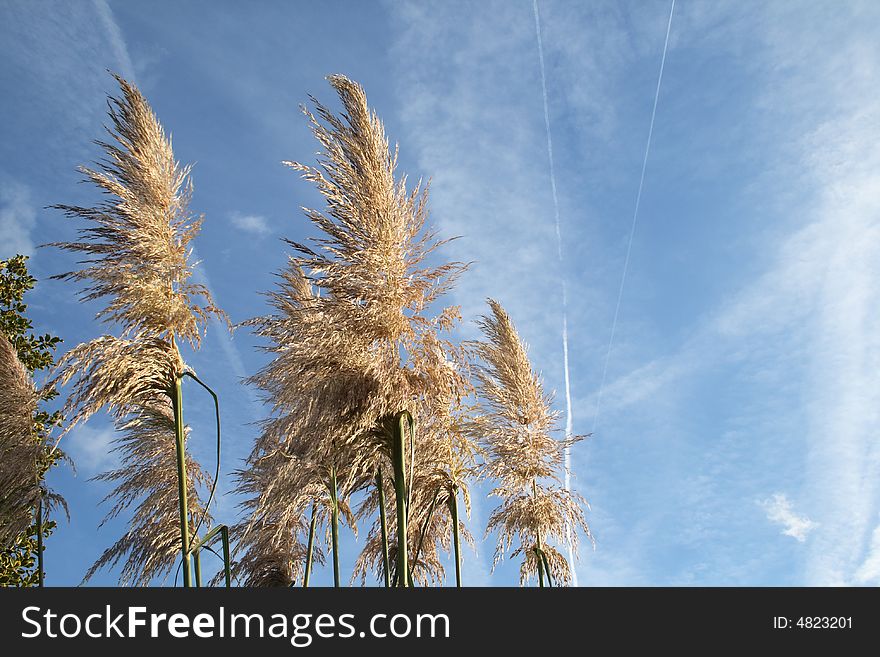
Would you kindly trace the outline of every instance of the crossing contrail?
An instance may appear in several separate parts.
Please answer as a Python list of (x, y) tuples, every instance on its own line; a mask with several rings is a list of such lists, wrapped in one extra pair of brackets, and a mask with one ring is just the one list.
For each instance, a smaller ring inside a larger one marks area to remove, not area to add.
[[(567, 290), (565, 277), (562, 269), (563, 257), (560, 215), (552, 145), (552, 134), (550, 120), (539, 12), (537, 0), (533, 0), (533, 7), (541, 77), (545, 128), (546, 132), (550, 179), (553, 202), (558, 261), (560, 265), (562, 296), (562, 334), (564, 386), (566, 409), (565, 434), (566, 438), (571, 438), (573, 430), (567, 321)], [(578, 578), (574, 566), (573, 543), (570, 526), (566, 526), (566, 530), (568, 557), (573, 585), (578, 587)], [(564, 451), (565, 476), (564, 483), (567, 490), (571, 491), (570, 458), (570, 448), (566, 447)]]
[[(565, 438), (572, 437), (573, 430), (567, 321), (567, 286), (562, 266), (564, 261), (563, 257), (560, 215), (552, 145), (552, 134), (549, 111), (545, 69), (538, 0), (533, 0), (533, 7), (541, 77), (544, 118), (547, 142), (550, 181), (553, 201), (558, 260), (560, 267), (562, 298), (562, 337), (564, 378), (566, 409)], [(648, 136), (642, 166), (636, 201), (612, 326), (597, 398), (593, 426), (594, 432), (597, 424), (608, 369), (631, 252), (643, 187), (666, 56), (675, 4), (675, 0), (672, 0), (653, 105)], [(568, 555), (568, 559), (571, 569), (573, 586), (578, 586), (577, 572), (574, 567), (573, 540), (570, 526), (566, 528)], [(565, 473), (565, 488), (571, 491), (570, 448), (566, 448), (564, 453)]]

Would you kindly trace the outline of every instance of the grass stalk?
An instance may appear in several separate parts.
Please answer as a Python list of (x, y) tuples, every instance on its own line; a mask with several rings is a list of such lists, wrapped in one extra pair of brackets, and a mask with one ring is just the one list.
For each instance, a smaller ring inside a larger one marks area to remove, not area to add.
[[(223, 540), (223, 550), (224, 572), (227, 589), (231, 585), (228, 529), (224, 524), (210, 531), (200, 543), (197, 533), (208, 515), (210, 505), (214, 498), (219, 479), (221, 463), (221, 429), (219, 403), (219, 399), (216, 392), (190, 371), (186, 370), (179, 378), (181, 385), (183, 376), (188, 376), (209, 393), (212, 397), (215, 408), (216, 436), (216, 465), (214, 477), (209, 496), (204, 508), (204, 512), (195, 526), (188, 550), (193, 555), (193, 566), (195, 571), (196, 587), (200, 588), (202, 584), (199, 547), (206, 544), (209, 540), (216, 536), (219, 531)], [(180, 420), (182, 425), (182, 410)]]
[(550, 567), (547, 558), (546, 554), (542, 548), (539, 552), (539, 556), (545, 570), (548, 586), (553, 587), (553, 581), (550, 572)]
[(461, 560), (460, 543), (459, 522), (457, 498), (457, 487), (452, 489), (453, 494), (448, 501), (453, 527), (453, 537), (454, 559), (456, 587), (461, 589)]
[[(423, 541), (435, 509), (438, 498), (442, 488), (438, 487), (436, 490), (421, 528), (417, 545), (411, 567), (415, 567), (418, 561), (421, 551), (423, 545)], [(409, 572), (409, 585), (414, 588), (414, 579), (411, 569)]]
[(328, 487), (330, 493), (331, 505), (331, 534), (333, 561), (334, 587), (340, 587), (339, 559), (338, 550), (338, 508), (337, 475), (335, 465), (330, 469), (330, 483)]
[(174, 417), (176, 445), (180, 522), (182, 562), (184, 586), (189, 589), (192, 585), (192, 578), (190, 564), (188, 512), (187, 503), (187, 481), (185, 455), (185, 429), (183, 417), (182, 390), (182, 378), (176, 375), (171, 393)]
[(188, 376), (204, 389), (211, 395), (215, 408), (216, 436), (216, 465), (214, 477), (209, 496), (204, 508), (204, 512), (195, 526), (193, 533), (193, 540), (196, 540), (196, 535), (204, 521), (208, 515), (210, 505), (214, 498), (219, 479), (221, 463), (221, 430), (219, 404), (219, 399), (215, 391), (206, 384), (193, 373), (187, 370), (181, 376), (181, 383), (183, 376)]
[[(542, 558), (542, 540), (540, 530), (536, 530), (536, 541), (535, 554), (538, 564), (539, 587), (544, 588), (544, 564)], [(534, 478), (532, 482), (533, 497), (537, 500), (537, 484)]]
[(231, 588), (231, 571), (230, 567), (231, 561), (230, 554), (229, 531), (225, 524), (221, 529), (221, 535), (223, 548), (224, 574), (225, 584), (226, 588)]
[(406, 411), (402, 411), (396, 416), (393, 428), (392, 445), (392, 458), (394, 470), (394, 482), (396, 503), (397, 521), (397, 579), (400, 586), (407, 587), (409, 583), (407, 528), (407, 517), (406, 464), (404, 436), (407, 420), (412, 431), (412, 416)]
[(313, 560), (314, 548), (314, 539), (317, 516), (317, 503), (313, 503), (312, 508), (307, 547), (306, 561), (304, 573), (303, 586), (305, 588), (309, 587), (309, 583)]
[(537, 546), (535, 549), (538, 562), (538, 567), (539, 585), (542, 589), (545, 587), (544, 578), (544, 566), (540, 556), (541, 550), (541, 541), (539, 535)]
[[(224, 576), (226, 589), (231, 587), (230, 550), (229, 541), (229, 531), (226, 525), (221, 524), (212, 529), (201, 539), (195, 538), (191, 550), (195, 566), (196, 576), (196, 586), (201, 588), (200, 551), (206, 549), (217, 557), (222, 559), (224, 566)], [(222, 556), (209, 546), (214, 541), (218, 535), (221, 537), (223, 553)]]
[(202, 588), (201, 566), (200, 559), (200, 554), (199, 550), (195, 550), (192, 552), (193, 562), (193, 566), (195, 573), (195, 588)]
[(379, 467), (376, 476), (376, 483), (378, 495), (378, 500), (382, 547), (383, 567), (384, 583), (386, 588), (390, 587), (390, 569), (388, 545), (387, 522), (385, 504), (384, 488), (381, 465)]
[(37, 546), (38, 574), (38, 586), (42, 589), (44, 586), (44, 569), (43, 546), (43, 526), (42, 519), (43, 515), (42, 504), (42, 495), (38, 498), (36, 516)]

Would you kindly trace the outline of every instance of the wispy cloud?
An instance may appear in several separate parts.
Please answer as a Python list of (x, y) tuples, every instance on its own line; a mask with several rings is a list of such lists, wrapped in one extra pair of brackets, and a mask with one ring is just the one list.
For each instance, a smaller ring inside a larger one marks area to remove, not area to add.
[(230, 221), (234, 227), (242, 231), (261, 237), (267, 236), (273, 232), (266, 218), (260, 215), (233, 213), (230, 217)]
[(871, 542), (867, 556), (863, 562), (859, 567), (855, 574), (855, 581), (860, 584), (869, 585), (875, 585), (880, 584), (880, 525), (874, 529), (871, 539)]
[(53, 201), (41, 197), (45, 187), (50, 187), (67, 171), (73, 177), (75, 164), (93, 155), (92, 141), (105, 115), (105, 107), (101, 99), (112, 86), (112, 80), (105, 70), (126, 71), (127, 53), (112, 42), (119, 33), (106, 2), (58, 3), (36, 0), (28, 3), (4, 3), (0, 9), (0, 38), (3, 44), (5, 82), (15, 93), (9, 95), (9, 108), (24, 107), (29, 109), (8, 115), (5, 126), (6, 134), (17, 138), (4, 140), (7, 147), (0, 168), (11, 176), (24, 169), (41, 183), (33, 190), (42, 205)]
[(6, 259), (16, 254), (31, 255), (34, 249), (34, 245), (31, 234), (36, 224), (36, 212), (33, 206), (30, 192), (28, 187), (23, 184), (4, 179), (0, 184), (0, 243), (3, 249), (0, 253), (0, 258)]
[(127, 45), (121, 30), (114, 17), (111, 9), (106, 0), (94, 0), (94, 6), (99, 20), (107, 35), (115, 59), (119, 67), (118, 73), (130, 81), (135, 82), (135, 69), (132, 62)]
[[(875, 381), (880, 365), (880, 321), (870, 309), (880, 306), (880, 165), (874, 144), (880, 134), (880, 108), (869, 89), (877, 82), (879, 54), (866, 29), (853, 33), (855, 8), (807, 30), (792, 8), (768, 7), (763, 14), (726, 5), (711, 9), (684, 6), (670, 37), (671, 56), (698, 47), (749, 68), (752, 101), (762, 113), (750, 146), (763, 166), (736, 193), (746, 212), (772, 212), (773, 223), (757, 227), (746, 274), (738, 271), (722, 298), (681, 330), (681, 340), (661, 346), (642, 326), (658, 319), (626, 311), (605, 394), (602, 429), (587, 470), (582, 459), (578, 480), (599, 509), (622, 517), (596, 515), (600, 552), (580, 569), (593, 581), (616, 581), (601, 551), (618, 549), (613, 567), (629, 572), (651, 572), (636, 564), (662, 543), (673, 554), (688, 546), (711, 555), (666, 576), (682, 582), (755, 582), (754, 557), (728, 551), (732, 532), (749, 527), (750, 515), (730, 498), (753, 499), (776, 480), (810, 508), (810, 517), (791, 531), (808, 533), (817, 522), (798, 583), (850, 582), (871, 556), (867, 546), (876, 523), (877, 485), (872, 480), (880, 455), (869, 439), (880, 430), (880, 390)], [(522, 327), (551, 386), (563, 387), (555, 316), (545, 311), (561, 301), (553, 223), (539, 219), (553, 213), (553, 201), (539, 163), (547, 161), (538, 64), (522, 55), (533, 51), (529, 6), (509, 3), (484, 8), (403, 4), (396, 16), (402, 28), (395, 49), (409, 53), (399, 74), (404, 158), (414, 147), (419, 167), (433, 177), (432, 214), (445, 233), (466, 236), (451, 246), (457, 258), (478, 261), (457, 298), (467, 318), (479, 314), (484, 296), (500, 296)], [(591, 152), (620, 137), (621, 96), (613, 92), (636, 55), (651, 61), (643, 95), (648, 97), (656, 81), (656, 47), (661, 47), (668, 7), (654, 16), (630, 16), (609, 5), (584, 19), (572, 5), (549, 5), (545, 18), (550, 107), (570, 119), (557, 173), (584, 185), (617, 185), (621, 162), (606, 159), (603, 172)], [(587, 357), (601, 361), (601, 340), (613, 313), (616, 288), (603, 298), (580, 277), (569, 327), (582, 338), (573, 342), (572, 364), (589, 373)], [(670, 148), (691, 135), (689, 107), (676, 92), (696, 69), (679, 58), (669, 80), (668, 110), (659, 125), (658, 172), (669, 165)], [(624, 250), (607, 240), (598, 243), (619, 256), (617, 262), (588, 243), (604, 236), (587, 227), (599, 220), (586, 204), (565, 232), (592, 274), (618, 276)], [(637, 463), (627, 448), (656, 457), (623, 507), (609, 499)], [(573, 401), (576, 422), (589, 421), (596, 397), (582, 394)], [(558, 187), (561, 208), (585, 200), (576, 183)], [(723, 24), (727, 38), (706, 41), (704, 26)], [(714, 405), (710, 427), (696, 425), (701, 406)], [(644, 137), (633, 140), (631, 159), (641, 161)], [(674, 508), (657, 507), (673, 490), (678, 497)], [(434, 54), (452, 49), (460, 56), (439, 61)], [(706, 154), (705, 167), (720, 167), (717, 156)], [(501, 18), (509, 28), (502, 37), (493, 27)], [(451, 20), (457, 11), (467, 11), (467, 22)], [(705, 98), (706, 112), (715, 112), (715, 100)], [(594, 470), (598, 460), (614, 474)], [(576, 31), (591, 24), (589, 38)]]
[[(774, 456), (754, 476), (784, 475), (810, 510), (810, 519), (793, 514), (785, 497), (769, 499), (768, 511), (799, 541), (818, 524), (823, 528), (811, 538), (800, 582), (816, 585), (860, 583), (873, 576), (879, 559), (870, 546), (876, 541), (880, 450), (874, 438), (880, 430), (880, 391), (876, 373), (880, 364), (880, 319), (874, 311), (880, 302), (880, 156), (872, 146), (880, 137), (880, 104), (871, 90), (880, 80), (880, 48), (866, 26), (877, 22), (855, 16), (868, 7), (836, 13), (819, 23), (775, 4), (760, 22), (756, 78), (765, 80), (758, 102), (782, 131), (764, 145), (763, 203), (778, 212), (777, 224), (766, 228), (766, 245), (758, 250), (767, 265), (704, 317), (678, 349), (637, 365), (608, 386), (609, 411), (621, 421), (625, 410), (646, 413), (716, 371), (738, 371), (745, 380), (740, 394), (752, 406), (769, 393), (762, 412), (748, 416), (747, 434), (772, 436), (769, 443), (743, 443), (733, 455), (741, 468), (757, 449)], [(729, 495), (719, 483), (713, 495)], [(773, 454), (771, 444), (789, 447)]]
[[(591, 502), (598, 552), (582, 551), (579, 573), (589, 584), (730, 583), (876, 583), (880, 578), (880, 442), (880, 316), (880, 151), (873, 147), (880, 139), (878, 4), (855, 0), (845, 6), (724, 3), (677, 3), (642, 208), (597, 436), (573, 452), (574, 481)], [(469, 332), (486, 296), (496, 296), (510, 308), (551, 388), (564, 388), (558, 314), (561, 275), (568, 277), (573, 430), (589, 431), (626, 245), (669, 4), (541, 2), (549, 115), (544, 117), (530, 1), (450, 2), (390, 2), (390, 74), (368, 87), (391, 136), (401, 141), (401, 170), (433, 178), (432, 217), (445, 236), (464, 235), (441, 254), (476, 263), (456, 294)], [(52, 186), (63, 169), (90, 160), (103, 116), (102, 96), (113, 87), (104, 69), (142, 72), (144, 57), (132, 57), (106, 3), (57, 4), (35, 1), (0, 6), (0, 43), (5, 44), (9, 139), (1, 144), (3, 174), (28, 181), (23, 210), (0, 215), (0, 244), (11, 233), (43, 242), (41, 214), (29, 233), (28, 211), (60, 200)], [(190, 23), (125, 8), (140, 39), (188, 55), (192, 73), (250, 116), (255, 99), (284, 96), (253, 128), (293, 148), (291, 104), (326, 71), (253, 67), (282, 41), (258, 40), (262, 49), (229, 58), (225, 39), (190, 39)], [(240, 393), (233, 381), (259, 362), (238, 356), (235, 340), (214, 326), (197, 364), (222, 385), (233, 421), (261, 413), (258, 402)], [(782, 490), (794, 517), (815, 524), (803, 546), (787, 539), (767, 541), (766, 509), (754, 502)], [(552, 121), (565, 268), (558, 265), (551, 191), (547, 182), (545, 117)], [(490, 580), (491, 538), (467, 564), (469, 582), (514, 581), (503, 571)], [(83, 435), (83, 445), (68, 444), (84, 471), (100, 462), (103, 437)], [(264, 236), (262, 216), (240, 227), (217, 209), (210, 211), (246, 242)], [(223, 277), (214, 281), (244, 313), (252, 295)], [(491, 505), (479, 489), (472, 525), (478, 538)], [(73, 343), (94, 328), (71, 325), (63, 336)], [(358, 76), (375, 69), (367, 61), (347, 71)], [(239, 28), (225, 14), (218, 35)], [(709, 260), (734, 254), (728, 269)], [(210, 265), (211, 230), (201, 248)], [(396, 85), (397, 107), (387, 98), (388, 85)], [(174, 91), (172, 66), (161, 73)], [(74, 227), (59, 221), (53, 233)]]
[(116, 453), (112, 451), (113, 441), (116, 436), (112, 427), (99, 429), (85, 425), (74, 428), (65, 438), (61, 446), (70, 456), (78, 471), (90, 477), (116, 467), (118, 460)]
[[(467, 276), (468, 284), (459, 286), (452, 295), (466, 319), (462, 333), (476, 337), (472, 320), (486, 312), (485, 298), (497, 298), (513, 316), (537, 361), (561, 363), (558, 314), (542, 312), (561, 305), (555, 232), (547, 174), (547, 146), (542, 106), (539, 64), (535, 49), (535, 24), (531, 5), (499, 2), (479, 4), (405, 2), (393, 5), (395, 36), (392, 60), (405, 63), (395, 70), (402, 131), (394, 131), (387, 108), (378, 108), (393, 139), (401, 143), (401, 166), (411, 177), (431, 176), (431, 220), (444, 237), (463, 236), (443, 249), (442, 257), (474, 263)], [(493, 544), (482, 545), (478, 557), (466, 560), (469, 582), (488, 582)], [(488, 517), (491, 503), (481, 491), (472, 496), (474, 525)]]
[[(634, 22), (649, 24), (652, 34), (645, 49), (655, 76), (669, 8), (623, 21), (614, 6), (595, 12), (570, 4), (542, 2), (540, 18), (545, 79), (542, 85), (541, 57), (537, 54), (534, 3), (395, 3), (393, 14), (397, 37), (392, 48), (393, 60), (403, 62), (395, 71), (403, 132), (395, 137), (401, 140), (401, 159), (410, 174), (432, 177), (431, 217), (444, 236), (463, 236), (443, 251), (457, 259), (474, 263), (464, 283), (453, 294), (466, 320), (462, 332), (467, 338), (473, 330), (472, 320), (485, 312), (485, 297), (498, 298), (510, 312), (531, 348), (530, 355), (552, 389), (560, 390), (559, 406), (563, 406), (566, 392), (565, 349), (559, 339), (563, 299), (562, 279), (570, 278), (567, 329), (572, 391), (593, 367), (580, 368), (594, 338), (583, 327), (596, 325), (596, 291), (583, 275), (583, 263), (600, 255), (586, 239), (593, 209), (582, 204), (588, 174), (603, 175), (617, 167), (585, 155), (616, 138), (614, 127), (618, 120), (613, 99), (619, 76), (641, 51), (623, 31)], [(573, 403), (567, 421), (569, 431), (587, 433), (592, 409)], [(574, 486), (590, 495), (574, 454)], [(550, 145), (548, 125), (559, 126), (560, 143)], [(638, 92), (649, 102), (657, 77)], [(548, 181), (550, 147), (555, 175)], [(616, 274), (624, 255), (615, 253)]]
[(804, 543), (809, 533), (820, 525), (806, 516), (795, 513), (792, 504), (784, 493), (775, 493), (769, 498), (759, 503), (765, 511), (769, 521), (782, 526), (782, 533), (795, 539)]

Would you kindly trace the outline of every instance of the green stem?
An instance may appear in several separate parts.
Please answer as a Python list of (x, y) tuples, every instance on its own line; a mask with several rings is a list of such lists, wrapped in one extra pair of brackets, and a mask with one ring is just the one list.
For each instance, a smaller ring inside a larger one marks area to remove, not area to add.
[(200, 562), (200, 551), (197, 549), (192, 552), (193, 558), (193, 565), (195, 572), (195, 585), (198, 589), (202, 587), (201, 569)]
[(223, 526), (221, 530), (221, 534), (223, 549), (224, 568), (225, 584), (226, 588), (231, 588), (230, 554), (229, 535), (228, 527)]
[[(201, 539), (194, 537), (190, 550), (194, 560), (197, 582), (197, 586), (201, 587), (200, 552), (202, 549), (206, 549), (223, 560), (225, 584), (227, 588), (231, 587), (230, 551), (228, 526), (221, 524), (212, 529)], [(221, 537), (223, 546), (223, 553), (222, 558), (210, 545), (219, 533)]]
[[(542, 546), (542, 542), (540, 532), (538, 529), (536, 532), (536, 543), (535, 554), (538, 564), (539, 585), (542, 589), (545, 586), (544, 581), (544, 566), (541, 558)], [(537, 486), (536, 481), (534, 478), (532, 482), (533, 496), (536, 501), (537, 499)]]
[(408, 565), (407, 518), (407, 512), (406, 469), (404, 435), (406, 430), (406, 422), (408, 417), (412, 429), (412, 418), (408, 412), (402, 411), (396, 416), (393, 429), (392, 444), (392, 458), (394, 469), (394, 479), (397, 519), (397, 579), (402, 587), (407, 587), (409, 570)]
[(37, 506), (36, 520), (37, 542), (38, 574), (38, 585), (40, 588), (44, 587), (44, 572), (43, 549), (43, 527), (42, 518), (43, 514), (42, 509), (42, 495), (39, 496)]
[(457, 497), (457, 488), (453, 488), (453, 494), (448, 500), (453, 526), (453, 540), (456, 584), (457, 589), (461, 587), (461, 560), (460, 547), (459, 524)]
[(309, 531), (307, 549), (306, 561), (304, 574), (303, 587), (308, 588), (310, 577), (313, 559), (314, 545), (314, 538), (317, 516), (317, 503), (313, 503)]
[(551, 588), (553, 585), (553, 581), (551, 576), (549, 563), (547, 559), (545, 551), (542, 548), (539, 555), (541, 560), (542, 560), (546, 575), (548, 584)]
[(176, 453), (178, 476), (178, 483), (182, 562), (184, 586), (189, 589), (192, 585), (190, 563), (188, 514), (187, 503), (187, 479), (185, 457), (185, 428), (183, 418), (182, 391), (182, 378), (176, 375), (171, 393), (175, 426)]
[[(423, 544), (424, 538), (427, 532), (428, 526), (432, 517), (441, 489), (438, 487), (435, 493), (420, 531), (419, 538), (412, 562), (411, 567), (414, 568), (418, 562)], [(409, 573), (409, 577), (410, 587), (414, 586), (414, 580), (411, 570)]]
[(379, 466), (376, 478), (376, 483), (378, 494), (378, 501), (380, 521), (382, 548), (384, 584), (387, 589), (390, 585), (390, 570), (388, 546), (387, 524), (386, 515), (384, 489), (381, 466)]
[(181, 383), (183, 376), (188, 376), (208, 392), (212, 396), (215, 407), (216, 435), (216, 466), (214, 478), (210, 491), (207, 503), (205, 504), (204, 511), (195, 527), (193, 531), (193, 541), (195, 537), (208, 514), (210, 505), (214, 498), (219, 478), (221, 462), (221, 430), (219, 406), (219, 399), (216, 393), (193, 373), (189, 371), (185, 371), (181, 377)]
[(543, 563), (540, 557), (540, 538), (538, 538), (538, 546), (535, 551), (538, 564), (539, 586), (542, 588), (545, 588), (544, 577)]
[[(202, 587), (200, 563), (200, 554), (193, 544), (199, 542), (197, 533), (208, 515), (210, 506), (214, 498), (219, 479), (221, 463), (221, 429), (219, 405), (219, 398), (213, 390), (192, 372), (187, 370), (178, 379), (177, 386), (180, 397), (176, 400), (180, 405), (179, 425), (183, 428), (182, 405), (182, 378), (187, 375), (208, 392), (212, 397), (215, 408), (216, 436), (216, 464), (215, 473), (209, 496), (203, 512), (195, 526), (187, 552), (192, 552), (197, 587)], [(222, 524), (219, 529), (223, 543), (224, 576), (226, 587), (231, 587), (230, 555), (228, 528)], [(184, 487), (183, 494), (184, 506), (186, 503), (186, 497), (185, 460), (183, 460), (183, 477)], [(216, 536), (217, 529), (209, 532), (205, 539), (206, 542), (209, 536)], [(178, 425), (176, 412), (174, 425)]]
[(339, 558), (338, 560), (338, 509), (336, 468), (333, 466), (330, 473), (330, 483), (329, 488), (331, 503), (331, 534), (333, 561), (334, 583), (334, 587), (340, 587)]

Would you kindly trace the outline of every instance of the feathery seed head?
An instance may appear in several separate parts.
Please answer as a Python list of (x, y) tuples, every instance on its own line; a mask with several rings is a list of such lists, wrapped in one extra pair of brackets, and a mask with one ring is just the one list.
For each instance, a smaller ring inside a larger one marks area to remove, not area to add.
[(98, 314), (105, 322), (119, 322), (125, 335), (134, 334), (168, 338), (175, 336), (197, 346), (208, 320), (212, 315), (225, 320), (225, 314), (215, 306), (209, 292), (204, 286), (192, 283), (191, 242), (200, 230), (202, 219), (192, 216), (188, 208), (192, 190), (189, 166), (181, 166), (175, 161), (170, 140), (146, 100), (135, 86), (114, 74), (122, 92), (121, 97), (108, 99), (111, 142), (96, 141), (106, 155), (95, 169), (80, 167), (81, 172), (111, 198), (95, 207), (55, 205), (68, 216), (86, 220), (90, 227), (79, 229), (80, 241), (54, 243), (50, 246), (86, 255), (85, 267), (56, 277), (85, 283), (83, 300), (106, 299), (108, 304)]
[[(186, 369), (178, 347), (182, 340), (197, 348), (211, 316), (226, 320), (226, 315), (215, 306), (207, 287), (193, 283), (192, 243), (203, 222), (188, 210), (192, 189), (189, 167), (176, 163), (170, 142), (152, 109), (135, 86), (116, 75), (122, 96), (109, 99), (109, 142), (97, 141), (106, 156), (94, 169), (81, 167), (83, 174), (109, 197), (94, 207), (57, 205), (68, 217), (86, 220), (88, 226), (79, 230), (80, 241), (51, 244), (62, 249), (85, 255), (84, 268), (55, 277), (84, 283), (83, 300), (103, 300), (106, 304), (97, 317), (120, 326), (122, 337), (106, 335), (75, 347), (60, 360), (53, 383), (73, 383), (65, 411), (70, 420), (67, 430), (106, 407), (121, 434), (117, 447), (123, 457), (120, 467), (97, 478), (116, 482), (109, 518), (136, 504), (128, 532), (99, 558), (86, 575), (86, 580), (102, 567), (124, 562), (120, 578), (121, 584), (148, 584), (155, 576), (167, 575), (176, 561), (180, 533), (178, 509), (175, 431), (170, 390)], [(186, 455), (190, 521), (204, 513), (197, 486), (207, 478), (195, 461)]]
[(593, 540), (582, 509), (588, 504), (581, 496), (558, 485), (564, 472), (564, 450), (584, 437), (579, 435), (556, 440), (553, 435), (558, 429), (558, 415), (551, 409), (552, 397), (544, 392), (541, 378), (532, 368), (525, 345), (504, 308), (496, 301), (488, 299), (491, 315), (483, 316), (478, 323), (486, 339), (468, 344), (470, 350), (480, 362), (476, 367), (478, 402), (466, 427), (467, 432), (482, 443), (488, 457), (487, 472), (497, 483), (492, 495), (502, 498), (502, 503), (490, 516), (486, 533), (497, 530), (499, 535), (495, 558), (496, 565), (518, 540), (518, 544), (510, 556), (522, 556), (521, 584), (538, 575), (538, 546), (544, 552), (554, 582), (566, 585), (571, 581), (570, 565), (554, 547), (544, 542), (568, 540), (569, 531), (576, 550), (578, 528)]
[[(180, 557), (180, 536), (174, 420), (170, 399), (165, 394), (156, 394), (150, 399), (140, 399), (136, 407), (130, 408), (128, 415), (117, 417), (116, 428), (120, 435), (115, 440), (114, 451), (120, 454), (120, 467), (98, 475), (95, 479), (115, 483), (115, 488), (105, 499), (114, 503), (103, 522), (112, 519), (131, 507), (135, 507), (128, 531), (91, 566), (83, 581), (87, 581), (100, 569), (122, 563), (119, 581), (121, 585), (147, 586), (155, 577), (168, 577)], [(197, 518), (206, 513), (198, 489), (208, 484), (208, 476), (197, 462), (187, 454), (186, 461), (190, 532), (194, 532)]]
[[(253, 498), (252, 521), (282, 514), (281, 507), (307, 509), (318, 493), (309, 498), (304, 492), (325, 482), (331, 465), (337, 474), (340, 502), (356, 490), (369, 489), (378, 466), (390, 449), (391, 419), (406, 409), (418, 420), (416, 460), (433, 453), (425, 427), (442, 427), (454, 403), (466, 395), (467, 382), (461, 370), (449, 365), (455, 358), (451, 344), (437, 336), (460, 320), (457, 307), (446, 308), (431, 318), (428, 307), (452, 286), (466, 265), (452, 262), (429, 268), (424, 260), (442, 243), (426, 228), (428, 189), (419, 185), (407, 192), (405, 177), (395, 178), (396, 150), (390, 151), (382, 123), (370, 108), (361, 86), (340, 74), (328, 77), (344, 108), (338, 115), (313, 98), (314, 111), (303, 109), (322, 148), (316, 167), (294, 162), (286, 162), (316, 186), (326, 201), (326, 210), (303, 209), (307, 217), (322, 234), (309, 245), (288, 241), (294, 252), (280, 278), (278, 288), (268, 295), (274, 314), (249, 321), (259, 336), (266, 338), (273, 360), (250, 379), (272, 406), (272, 415), (265, 423), (248, 463), (254, 468), (266, 458), (277, 470), (262, 479), (266, 488)], [(298, 469), (284, 461), (296, 458)], [(367, 551), (376, 542), (369, 536)]]

